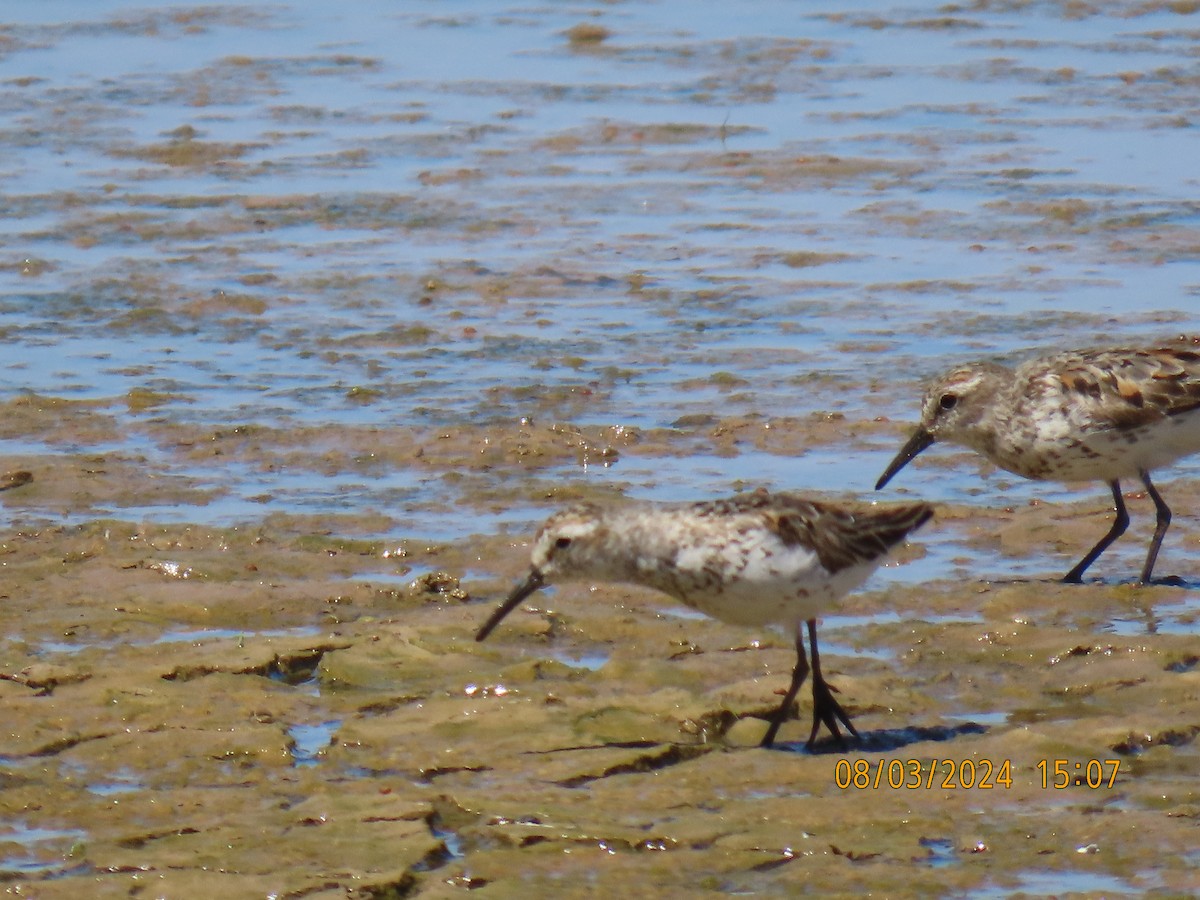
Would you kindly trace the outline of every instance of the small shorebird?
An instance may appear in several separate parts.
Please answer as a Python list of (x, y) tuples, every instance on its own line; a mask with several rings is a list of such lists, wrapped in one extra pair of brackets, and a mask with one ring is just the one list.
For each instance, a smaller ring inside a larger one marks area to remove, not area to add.
[(1030, 479), (1065, 481), (1104, 480), (1111, 489), (1116, 516), (1110, 530), (1063, 579), (1078, 584), (1087, 568), (1126, 530), (1129, 520), (1118, 480), (1136, 475), (1143, 483), (1157, 510), (1157, 524), (1139, 582), (1148, 583), (1172, 514), (1149, 478), (1152, 470), (1200, 449), (1200, 353), (1183, 348), (1079, 350), (1032, 359), (1013, 370), (987, 361), (958, 367), (941, 376), (928, 388), (922, 404), (921, 423), (879, 479), (875, 488), (883, 488), (899, 470), (935, 441), (947, 441), (974, 449), (1002, 468)]
[(806, 623), (812, 652), (813, 727), (807, 745), (812, 746), (822, 721), (841, 744), (839, 721), (857, 738), (858, 734), (822, 676), (816, 634), (816, 617), (861, 583), (879, 566), (887, 552), (933, 514), (928, 504), (849, 505), (810, 501), (793, 494), (760, 491), (697, 504), (634, 502), (613, 506), (580, 504), (550, 516), (535, 536), (529, 576), (512, 591), (477, 633), (476, 640), (482, 642), (507, 614), (538, 589), (558, 581), (583, 580), (637, 584), (658, 590), (703, 613), (730, 624), (749, 626), (778, 625), (794, 629), (797, 658), (790, 686), (760, 746), (770, 747), (810, 669), (804, 645), (802, 624)]

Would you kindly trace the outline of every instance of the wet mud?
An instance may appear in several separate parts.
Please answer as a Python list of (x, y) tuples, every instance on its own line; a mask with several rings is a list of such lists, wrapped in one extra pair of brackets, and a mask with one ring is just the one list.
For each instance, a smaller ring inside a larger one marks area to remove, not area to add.
[[(1048, 570), (1033, 578), (988, 579), (936, 577), (858, 592), (822, 624), (826, 671), (864, 738), (844, 751), (826, 736), (808, 753), (808, 696), (772, 751), (757, 747), (795, 660), (787, 635), (742, 630), (692, 616), (650, 591), (570, 584), (525, 605), (481, 645), (473, 634), (526, 564), (529, 534), (483, 535), (445, 543), (355, 537), (357, 516), (267, 520), (246, 528), (137, 524), (114, 519), (20, 531), (5, 538), (0, 683), (5, 880), (27, 896), (160, 894), (434, 896), (474, 887), (545, 892), (574, 881), (665, 895), (686, 888), (767, 893), (871, 891), (898, 878), (932, 893), (1021, 890), (1026, 871), (1170, 895), (1188, 890), (1200, 803), (1194, 777), (1199, 721), (1195, 586), (1133, 586), (1135, 551), (1096, 563), (1097, 581), (1077, 587), (1055, 583), (1053, 565), (1080, 552), (1104, 525), (1102, 497), (1090, 505), (944, 506), (926, 534), (973, 557), (1038, 558)], [(135, 491), (148, 473), (88, 458), (92, 495)], [(5, 504), (49, 481), (46, 498), (81, 490), (64, 459), (62, 472), (30, 461), (33, 479), (4, 493)], [(1174, 570), (1200, 535), (1189, 520), (1171, 530), (1162, 571)], [(792, 423), (781, 443), (821, 441), (822, 420)], [(454, 445), (476, 445), (463, 433), (443, 444), (445, 468), (470, 469)], [(1200, 498), (1186, 482), (1164, 488), (1183, 507)], [(897, 556), (914, 568), (925, 564), (921, 539)], [(574, 452), (551, 430), (548, 453)], [(1140, 847), (1153, 838), (1156, 863), (1148, 868)], [(1133, 516), (1148, 513), (1149, 501), (1131, 494)], [(420, 523), (387, 522), (400, 535)]]
[(0, 890), (22, 897), (227, 897), (672, 896), (696, 892), (991, 897), (1044, 894), (1187, 896), (1194, 892), (1200, 817), (1200, 490), (1194, 458), (1155, 476), (1175, 515), (1151, 587), (1134, 585), (1153, 526), (1150, 499), (1130, 490), (1131, 529), (1076, 586), (1056, 581), (1108, 528), (1107, 489), (1024, 483), (957, 449), (931, 448), (878, 496), (936, 502), (936, 519), (821, 624), (823, 667), (863, 737), (845, 748), (824, 737), (810, 752), (807, 692), (772, 750), (757, 747), (795, 664), (791, 636), (709, 622), (648, 591), (583, 583), (537, 594), (481, 644), (473, 634), (528, 565), (529, 539), (548, 512), (579, 499), (698, 499), (763, 487), (862, 500), (912, 426), (923, 381), (952, 362), (1099, 343), (1157, 343), (1200, 332), (1196, 179), (1178, 161), (1194, 158), (1196, 3), (991, 4), (796, 14), (749, 5), (610, 4), (596, 10), (425, 5), (339, 12), (288, 4), (88, 10), (71, 22), (42, 5), (16, 4), (1, 28), (0, 231)]

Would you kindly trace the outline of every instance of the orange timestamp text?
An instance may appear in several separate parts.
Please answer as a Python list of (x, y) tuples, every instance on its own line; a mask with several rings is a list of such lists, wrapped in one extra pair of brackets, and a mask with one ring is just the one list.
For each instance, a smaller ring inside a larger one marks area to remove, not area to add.
[(879, 759), (872, 761), (860, 758), (852, 761), (841, 757), (834, 766), (835, 785), (840, 789), (891, 789), (895, 790), (942, 789), (1008, 789), (1013, 786), (1011, 760), (969, 759), (956, 760), (952, 759)]
[[(834, 782), (839, 789), (872, 790), (886, 789), (899, 790), (1012, 789), (1014, 767), (1011, 760), (971, 759), (854, 759), (839, 758), (834, 766)], [(1114, 758), (1077, 761), (1063, 759), (1042, 759), (1034, 765), (1037, 781), (1043, 789), (1061, 790), (1072, 786), (1092, 789), (1113, 788), (1120, 770), (1121, 760)]]
[(1040, 760), (1036, 765), (1042, 788), (1059, 790), (1074, 786), (1082, 786), (1092, 789), (1113, 788), (1120, 768), (1120, 760), (1116, 758), (1102, 760), (1093, 758), (1083, 761), (1071, 761), (1066, 759)]

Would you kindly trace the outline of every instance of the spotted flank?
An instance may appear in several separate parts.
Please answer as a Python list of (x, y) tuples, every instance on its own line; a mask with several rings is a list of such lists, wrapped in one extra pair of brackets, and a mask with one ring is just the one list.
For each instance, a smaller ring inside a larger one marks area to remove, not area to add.
[(1139, 580), (1149, 583), (1161, 543), (1170, 521), (1170, 511), (1151, 481), (1150, 472), (1200, 449), (1200, 352), (1184, 347), (1154, 349), (1101, 349), (1073, 351), (1037, 358), (1012, 369), (988, 361), (959, 367), (937, 378), (924, 394), (920, 424), (877, 482), (876, 489), (884, 487), (907, 463), (932, 444), (941, 441), (970, 447), (1004, 469), (1030, 479), (1071, 482), (1101, 480), (1112, 490), (1116, 517), (1111, 530), (1064, 578), (1076, 583), (1100, 554), (1124, 532), (1129, 520), (1118, 481), (1137, 476), (1157, 508), (1157, 527)]
[(822, 568), (832, 574), (877, 560), (932, 515), (932, 509), (925, 504), (897, 504), (888, 506), (833, 504), (806, 500), (793, 494), (759, 491), (726, 499), (682, 506), (683, 510), (696, 509), (700, 518), (728, 519), (737, 518), (746, 521), (746, 531), (751, 534), (760, 529), (773, 533), (786, 548), (807, 550), (815, 553)]
[(814, 720), (810, 746), (823, 721), (840, 741), (839, 721), (857, 735), (820, 673), (815, 619), (870, 576), (891, 548), (931, 517), (933, 508), (923, 503), (887, 504), (835, 504), (808, 500), (794, 494), (758, 491), (729, 498), (695, 503), (626, 503), (610, 506), (583, 503), (553, 514), (534, 537), (530, 574), (495, 611), (476, 636), (481, 641), (528, 596), (550, 583), (581, 580), (637, 584), (658, 590), (707, 615), (738, 626), (779, 625), (795, 633), (798, 659), (788, 697), (777, 713), (762, 744), (769, 747), (809, 669), (802, 637), (806, 623), (813, 655)]

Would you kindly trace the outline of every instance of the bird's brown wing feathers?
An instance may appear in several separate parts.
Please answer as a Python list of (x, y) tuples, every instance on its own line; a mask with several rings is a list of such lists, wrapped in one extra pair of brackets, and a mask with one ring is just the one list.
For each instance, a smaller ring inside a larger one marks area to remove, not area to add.
[(1076, 402), (1091, 403), (1098, 407), (1099, 417), (1109, 420), (1119, 428), (1135, 428), (1200, 407), (1200, 353), (1181, 348), (1162, 348), (1154, 350), (1107, 350), (1082, 352), (1052, 373), (1043, 373), (1046, 385)]
[(768, 524), (787, 545), (801, 545), (813, 550), (827, 570), (834, 573), (858, 564), (878, 559), (931, 517), (934, 511), (928, 504), (836, 505), (803, 500), (784, 494), (775, 494), (776, 504), (762, 512)]

